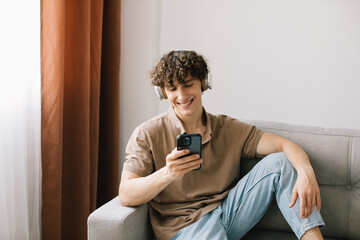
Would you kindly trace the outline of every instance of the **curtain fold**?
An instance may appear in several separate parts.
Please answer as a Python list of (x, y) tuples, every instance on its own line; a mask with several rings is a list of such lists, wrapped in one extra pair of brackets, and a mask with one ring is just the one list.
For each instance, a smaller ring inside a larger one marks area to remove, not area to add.
[(120, 49), (121, 49), (120, 42), (120, 17), (119, 10), (121, 7), (121, 2), (119, 1), (104, 1), (103, 35), (102, 54), (101, 58), (102, 62), (101, 79), (106, 79), (106, 83), (101, 82), (101, 91), (100, 100), (101, 104), (100, 113), (100, 136), (99, 159), (107, 159), (109, 164), (100, 164), (98, 171), (99, 175), (98, 180), (97, 203), (97, 207), (101, 206), (113, 197), (112, 191), (115, 187), (117, 193), (119, 181), (115, 183), (112, 179), (119, 176), (119, 167), (113, 166), (119, 166), (120, 122)]
[[(42, 200), (42, 239), (86, 239), (87, 229), (87, 218), (99, 202), (97, 195), (101, 192), (105, 202), (117, 195), (119, 180), (119, 86), (120, 56), (120, 0), (86, 0), (82, 1), (62, 0), (43, 0), (41, 4), (42, 78), (42, 168), (43, 174), (42, 187), (43, 191)], [(116, 30), (109, 35), (104, 30), (108, 28), (107, 23)], [(104, 59), (104, 50), (109, 53)]]

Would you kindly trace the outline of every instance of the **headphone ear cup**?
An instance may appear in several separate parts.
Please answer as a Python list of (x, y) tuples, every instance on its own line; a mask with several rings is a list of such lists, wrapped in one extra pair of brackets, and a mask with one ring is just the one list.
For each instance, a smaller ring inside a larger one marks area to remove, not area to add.
[(154, 86), (154, 89), (156, 94), (159, 98), (160, 100), (167, 99), (167, 96), (165, 91), (164, 88), (162, 88), (158, 86)]
[(207, 84), (206, 86), (207, 79), (206, 78), (201, 81), (201, 85), (202, 91), (208, 90), (207, 89)]
[(206, 78), (205, 79), (201, 81), (202, 89), (204, 91), (208, 89), (212, 89), (212, 81), (210, 71), (206, 76)]

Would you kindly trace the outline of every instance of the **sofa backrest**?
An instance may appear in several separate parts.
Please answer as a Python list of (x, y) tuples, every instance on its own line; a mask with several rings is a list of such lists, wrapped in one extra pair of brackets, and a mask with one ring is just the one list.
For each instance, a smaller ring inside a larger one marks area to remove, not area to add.
[[(345, 239), (360, 239), (360, 134), (360, 130), (339, 129), (312, 127), (294, 125), (263, 121), (245, 121), (267, 132), (275, 134), (291, 140), (299, 145), (305, 150), (309, 157), (317, 178), (320, 187), (322, 202), (322, 206), (321, 213), (326, 225), (322, 230), (324, 236), (329, 237)], [(264, 229), (271, 229), (285, 231), (292, 231), (278, 209), (274, 201), (268, 212), (256, 227)], [(248, 160), (244, 159), (241, 164), (243, 168), (242, 174), (246, 174), (258, 160)]]

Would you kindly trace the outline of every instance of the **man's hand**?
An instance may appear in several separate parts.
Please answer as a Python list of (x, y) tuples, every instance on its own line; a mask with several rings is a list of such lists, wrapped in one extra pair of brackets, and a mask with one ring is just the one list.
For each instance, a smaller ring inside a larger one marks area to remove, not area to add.
[(319, 187), (315, 177), (315, 175), (312, 169), (302, 171), (298, 172), (298, 177), (294, 187), (289, 207), (290, 208), (294, 206), (298, 197), (300, 198), (300, 215), (302, 219), (307, 218), (313, 211), (316, 205), (317, 207), (317, 211), (321, 211), (321, 200)]
[(180, 179), (188, 172), (200, 167), (200, 164), (204, 161), (200, 158), (200, 154), (195, 154), (181, 158), (180, 157), (189, 153), (189, 149), (185, 149), (178, 151), (176, 147), (171, 153), (167, 155), (166, 160), (166, 172), (171, 179), (176, 180)]

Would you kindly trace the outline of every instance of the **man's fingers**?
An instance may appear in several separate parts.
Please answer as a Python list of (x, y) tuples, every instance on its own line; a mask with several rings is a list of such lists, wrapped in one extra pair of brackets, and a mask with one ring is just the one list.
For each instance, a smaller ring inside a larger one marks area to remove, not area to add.
[(180, 170), (181, 170), (190, 166), (197, 163), (192, 163), (196, 160), (199, 160), (201, 155), (195, 154), (181, 158), (175, 159), (171, 159), (170, 162), (167, 163), (170, 167), (179, 169)]
[(306, 197), (306, 209), (305, 218), (309, 218), (308, 217), (311, 213), (313, 209), (312, 206), (312, 198), (310, 194), (305, 195)]
[(311, 206), (309, 215), (313, 212), (316, 205), (316, 196), (313, 196), (311, 200)]
[(317, 203), (316, 198), (316, 194), (313, 198), (312, 212), (313, 210), (314, 212), (314, 210), (316, 207), (316, 201)]
[(200, 160), (200, 155), (198, 154), (194, 154), (187, 156), (183, 156), (189, 153), (189, 150), (187, 149), (182, 150), (178, 151), (175, 149), (170, 155), (168, 159), (167, 159), (169, 162), (169, 166), (174, 167), (175, 167), (179, 170), (182, 170), (186, 168), (190, 167), (195, 164), (196, 164), (195, 160)]
[(316, 201), (317, 211), (320, 212), (321, 208), (321, 201), (320, 192), (317, 192)]
[(304, 218), (304, 217), (306, 213), (306, 200), (304, 196), (305, 195), (300, 195), (300, 216), (303, 220)]
[(201, 163), (202, 163), (202, 159), (200, 159), (196, 158), (196, 159), (189, 161), (186, 162), (181, 165), (180, 168), (181, 170), (185, 170), (186, 171), (188, 169), (192, 170), (194, 167), (194, 169), (198, 168)]
[(172, 155), (172, 159), (170, 160), (175, 160), (184, 155), (188, 154), (190, 151), (187, 149), (179, 150), (178, 151), (176, 147), (172, 152), (171, 155)]
[(291, 200), (290, 201), (290, 205), (288, 207), (290, 208), (294, 206), (296, 202), (296, 200), (298, 196), (298, 195), (297, 191), (294, 190), (292, 194)]

